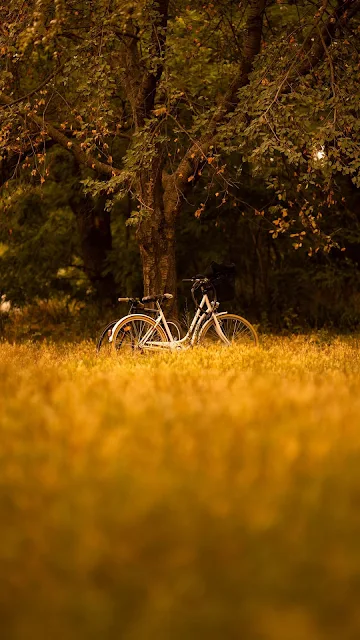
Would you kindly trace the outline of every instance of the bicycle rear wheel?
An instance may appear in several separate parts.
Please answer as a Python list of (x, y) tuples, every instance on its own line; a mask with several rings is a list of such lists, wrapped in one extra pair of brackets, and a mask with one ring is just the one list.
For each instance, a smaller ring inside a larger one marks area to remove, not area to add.
[[(231, 344), (247, 345), (252, 346), (258, 346), (258, 336), (254, 327), (244, 318), (235, 314), (226, 314), (217, 316), (220, 327), (223, 333)], [(214, 321), (210, 319), (204, 326), (199, 336), (199, 343), (204, 345), (217, 344), (225, 344), (217, 332)]]
[(109, 340), (110, 335), (111, 337), (112, 330), (118, 320), (113, 320), (104, 328), (98, 339), (96, 349), (98, 353), (106, 354), (110, 354), (112, 349), (112, 344)]
[[(149, 344), (151, 342), (169, 342), (165, 333), (161, 326), (156, 326), (155, 320), (145, 315), (138, 314), (134, 314), (123, 319), (115, 330), (113, 335), (112, 344), (112, 350), (114, 354), (120, 352), (125, 353), (133, 353), (156, 349)], [(141, 342), (148, 332), (150, 332), (148, 336), (146, 344), (142, 345)]]

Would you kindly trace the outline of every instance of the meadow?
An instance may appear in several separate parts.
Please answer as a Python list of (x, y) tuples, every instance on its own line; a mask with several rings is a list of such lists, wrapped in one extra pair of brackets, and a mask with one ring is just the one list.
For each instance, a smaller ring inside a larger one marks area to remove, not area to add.
[(116, 358), (96, 357), (94, 345), (0, 344), (0, 615), (2, 640), (320, 640), (359, 640), (360, 629), (360, 339), (318, 336), (263, 339), (259, 349), (198, 348), (182, 353)]

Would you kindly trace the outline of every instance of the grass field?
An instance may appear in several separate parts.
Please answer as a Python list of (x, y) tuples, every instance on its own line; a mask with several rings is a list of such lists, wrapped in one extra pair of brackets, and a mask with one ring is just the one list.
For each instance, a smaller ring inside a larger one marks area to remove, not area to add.
[(311, 337), (265, 339), (258, 350), (223, 348), (122, 359), (96, 358), (93, 345), (70, 346), (0, 345), (0, 618), (1, 640), (358, 640), (360, 636), (360, 356), (358, 339)]

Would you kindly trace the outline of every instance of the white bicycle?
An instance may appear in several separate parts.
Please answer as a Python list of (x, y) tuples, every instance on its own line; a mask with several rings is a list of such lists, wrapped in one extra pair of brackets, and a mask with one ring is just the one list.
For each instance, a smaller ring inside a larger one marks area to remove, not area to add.
[[(217, 297), (217, 283), (222, 277), (213, 279), (203, 276), (197, 276), (183, 281), (192, 283), (191, 293), (196, 307), (196, 311), (187, 333), (182, 339), (177, 339), (173, 336), (161, 306), (161, 302), (173, 298), (172, 294), (167, 293), (142, 298), (142, 303), (155, 303), (157, 313), (154, 318), (140, 313), (130, 314), (119, 320), (113, 327), (109, 340), (113, 352), (126, 351), (136, 352), (157, 351), (165, 349), (176, 350), (188, 348), (197, 344), (207, 345), (220, 342), (228, 346), (235, 343), (254, 346), (258, 346), (258, 336), (256, 331), (249, 321), (238, 315), (226, 312), (218, 312), (219, 304)], [(199, 304), (196, 299), (195, 292), (199, 289), (203, 295)]]

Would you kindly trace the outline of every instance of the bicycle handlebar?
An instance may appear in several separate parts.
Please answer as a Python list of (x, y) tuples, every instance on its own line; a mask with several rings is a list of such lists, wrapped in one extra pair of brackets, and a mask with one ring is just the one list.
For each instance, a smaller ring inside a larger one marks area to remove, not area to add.
[[(190, 279), (184, 279), (183, 282), (192, 282), (193, 286), (191, 288), (191, 294), (195, 307), (195, 308), (199, 308), (199, 304), (195, 297), (195, 292), (200, 286), (202, 290), (202, 293), (207, 293), (211, 287), (214, 297), (214, 304), (217, 301), (216, 290), (213, 284), (209, 278), (200, 274)], [(202, 285), (207, 285), (206, 290)]]
[[(192, 282), (191, 295), (196, 308), (200, 307), (194, 295), (195, 290), (203, 285), (208, 285), (212, 288), (214, 295), (214, 299), (216, 303), (216, 292), (215, 288), (210, 279), (202, 274), (199, 274), (191, 278), (183, 279), (183, 282)], [(171, 300), (173, 298), (173, 294), (165, 293), (160, 296), (148, 296), (143, 298), (141, 302), (150, 302), (154, 301), (159, 298)], [(117, 302), (132, 303), (144, 309), (144, 305), (136, 298), (124, 297), (119, 297)], [(203, 293), (207, 291), (204, 289)]]
[(208, 282), (209, 280), (205, 275), (199, 274), (198, 275), (191, 278), (186, 279), (182, 279), (182, 282), (199, 282), (201, 281)]

